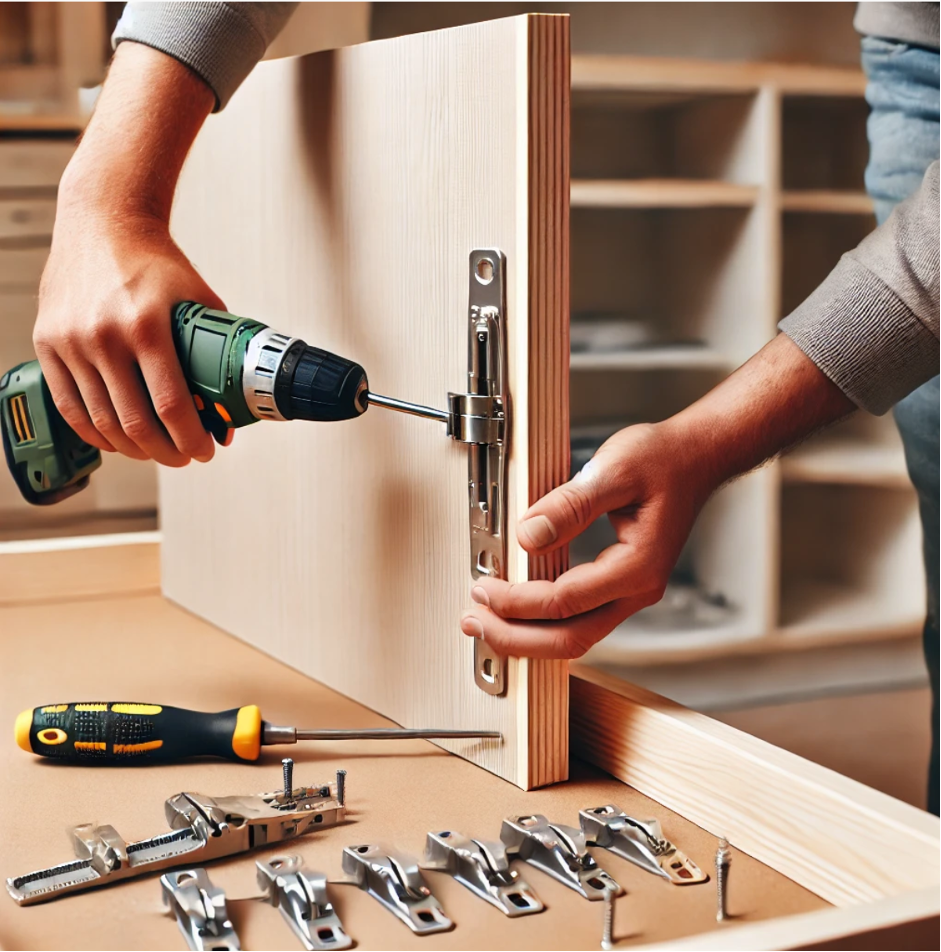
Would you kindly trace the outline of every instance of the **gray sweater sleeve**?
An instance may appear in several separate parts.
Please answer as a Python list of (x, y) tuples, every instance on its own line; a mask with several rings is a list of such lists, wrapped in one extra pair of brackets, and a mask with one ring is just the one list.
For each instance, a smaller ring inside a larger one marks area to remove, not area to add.
[(827, 278), (804, 303), (778, 325), (823, 372), (858, 406), (874, 414), (883, 414), (906, 395), (939, 372), (939, 164), (937, 160), (928, 169), (919, 189), (895, 209), (887, 221), (842, 258)]
[(175, 58), (195, 71), (216, 94), (216, 111), (223, 108), (281, 30), (297, 6), (291, 2), (151, 2), (132, 0), (125, 7), (112, 38), (114, 47), (126, 39), (150, 46)]

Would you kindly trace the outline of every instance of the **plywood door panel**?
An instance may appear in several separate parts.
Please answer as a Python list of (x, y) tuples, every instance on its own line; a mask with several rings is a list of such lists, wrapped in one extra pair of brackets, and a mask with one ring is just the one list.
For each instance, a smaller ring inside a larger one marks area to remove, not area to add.
[[(568, 475), (568, 19), (530, 15), (261, 64), (226, 111), (210, 120), (185, 169), (174, 226), (179, 242), (230, 308), (363, 363), (375, 391), (443, 407), (447, 392), (467, 389), (468, 254), (476, 247), (500, 247), (507, 259), (508, 356), (512, 409), (508, 504), (510, 578), (550, 577), (563, 568), (563, 558), (530, 563), (511, 531), (525, 506)], [(458, 630), (461, 613), (470, 602), (466, 446), (447, 440), (442, 425), (372, 409), (361, 420), (340, 424), (261, 424), (241, 431), (211, 465), (162, 474), (163, 585), (168, 597), (402, 724), (499, 729), (505, 741), (457, 744), (452, 749), (525, 788), (563, 779), (567, 771), (567, 682), (564, 664), (510, 659), (507, 696), (489, 697), (473, 685), (473, 644)]]

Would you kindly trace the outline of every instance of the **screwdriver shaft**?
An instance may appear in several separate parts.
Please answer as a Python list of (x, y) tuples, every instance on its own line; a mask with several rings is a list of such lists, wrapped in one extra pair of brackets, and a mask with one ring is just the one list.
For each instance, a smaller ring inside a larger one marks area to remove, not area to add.
[(336, 741), (343, 740), (393, 740), (416, 739), (456, 739), (483, 738), (502, 739), (502, 734), (497, 731), (446, 729), (415, 729), (393, 728), (367, 729), (313, 729), (309, 730), (275, 726), (267, 723), (263, 724), (262, 745), (295, 743), (304, 740)]
[(448, 423), (451, 415), (445, 411), (376, 394), (372, 392), (367, 392), (367, 404), (382, 407), (399, 412)]

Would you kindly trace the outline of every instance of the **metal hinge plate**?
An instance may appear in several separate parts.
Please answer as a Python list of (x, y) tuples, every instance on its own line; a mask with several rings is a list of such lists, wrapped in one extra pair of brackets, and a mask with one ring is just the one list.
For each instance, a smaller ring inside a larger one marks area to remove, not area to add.
[[(506, 334), (506, 257), (497, 249), (478, 249), (471, 252), (469, 263), (468, 357), (468, 393), (449, 395), (449, 436), (468, 443), (468, 483), (471, 575), (475, 578), (484, 577), (507, 578), (506, 486), (509, 409)], [(475, 683), (486, 693), (499, 696), (506, 691), (506, 659), (497, 654), (480, 638), (475, 643)]]

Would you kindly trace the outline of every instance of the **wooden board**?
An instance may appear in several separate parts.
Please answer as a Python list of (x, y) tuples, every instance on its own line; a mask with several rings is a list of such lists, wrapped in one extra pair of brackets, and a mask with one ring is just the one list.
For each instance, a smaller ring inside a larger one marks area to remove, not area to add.
[(850, 906), (935, 886), (933, 916), (937, 911), (939, 821), (933, 816), (656, 695), (578, 664), (572, 682), (572, 737), (573, 751), (714, 833), (727, 836), (739, 848), (779, 870), (835, 905)]
[[(522, 510), (568, 476), (568, 19), (532, 15), (261, 64), (226, 111), (209, 121), (184, 172), (174, 225), (179, 242), (230, 308), (363, 363), (376, 392), (443, 407), (447, 392), (467, 389), (468, 254), (476, 247), (498, 247), (506, 254), (508, 281), (508, 355), (512, 410), (508, 503), (510, 579), (552, 576), (563, 568), (563, 557), (531, 564), (511, 533)], [(458, 629), (462, 611), (470, 602), (466, 448), (447, 440), (441, 425), (372, 409), (362, 420), (340, 425), (264, 424), (241, 431), (210, 467), (161, 474), (164, 591), (178, 603), (401, 723), (499, 729), (505, 742), (455, 745), (457, 752), (525, 788), (561, 780), (567, 772), (567, 677), (564, 663), (510, 661), (506, 697), (486, 696), (473, 683), (473, 644)]]

